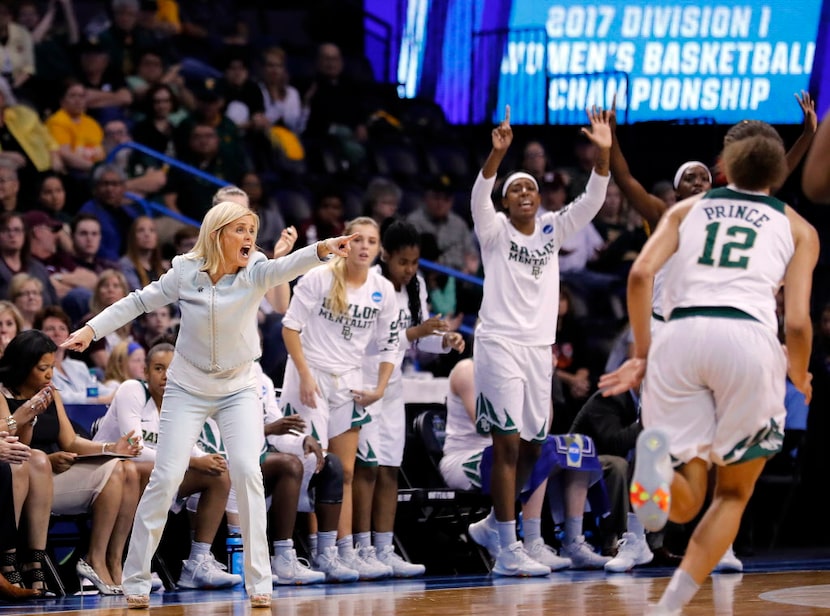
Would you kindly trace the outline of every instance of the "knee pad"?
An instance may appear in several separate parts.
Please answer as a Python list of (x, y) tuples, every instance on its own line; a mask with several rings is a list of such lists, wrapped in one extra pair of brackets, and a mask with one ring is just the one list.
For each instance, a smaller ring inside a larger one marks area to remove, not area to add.
[(322, 470), (314, 478), (311, 485), (315, 488), (315, 500), (319, 503), (332, 504), (341, 503), (343, 499), (343, 469), (342, 464), (338, 457), (332, 453), (328, 453), (325, 458), (325, 462)]

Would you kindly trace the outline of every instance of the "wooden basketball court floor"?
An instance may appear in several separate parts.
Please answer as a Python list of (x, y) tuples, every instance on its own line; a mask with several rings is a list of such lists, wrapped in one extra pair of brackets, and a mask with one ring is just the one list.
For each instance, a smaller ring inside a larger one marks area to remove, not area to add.
[[(464, 575), (350, 584), (275, 588), (271, 613), (281, 616), (517, 616), (549, 614), (577, 615), (632, 616), (643, 614), (648, 603), (657, 601), (673, 570), (666, 568), (642, 567), (625, 574), (570, 571), (555, 573), (546, 578), (520, 579)], [(729, 616), (794, 615), (830, 614), (830, 550), (772, 553), (744, 559), (745, 569), (742, 574), (717, 574), (709, 577), (683, 615)], [(252, 613), (265, 616), (268, 610), (251, 610), (243, 589), (236, 588), (222, 591), (167, 591), (152, 595), (150, 613), (159, 616), (235, 616)], [(16, 605), (0, 603), (0, 615), (49, 613), (54, 614), (108, 616), (137, 616), (147, 612), (127, 610), (123, 598), (87, 595), (47, 599)]]

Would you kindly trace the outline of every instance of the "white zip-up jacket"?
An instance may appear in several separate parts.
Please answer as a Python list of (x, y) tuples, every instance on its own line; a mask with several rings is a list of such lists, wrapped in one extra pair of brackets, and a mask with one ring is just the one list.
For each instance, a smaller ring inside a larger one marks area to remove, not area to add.
[(200, 271), (204, 264), (204, 260), (181, 255), (174, 258), (170, 270), (142, 289), (134, 291), (88, 321), (97, 340), (144, 313), (178, 301), (181, 314), (181, 323), (176, 345), (176, 353), (193, 366), (206, 373), (221, 373), (237, 369), (261, 356), (261, 345), (257, 330), (256, 314), (261, 300), (267, 290), (282, 283), (290, 281), (305, 273), (322, 262), (317, 255), (317, 245), (313, 244), (287, 256), (276, 259), (268, 259), (260, 252), (254, 252), (246, 267), (231, 275), (225, 275), (214, 285), (206, 272)]

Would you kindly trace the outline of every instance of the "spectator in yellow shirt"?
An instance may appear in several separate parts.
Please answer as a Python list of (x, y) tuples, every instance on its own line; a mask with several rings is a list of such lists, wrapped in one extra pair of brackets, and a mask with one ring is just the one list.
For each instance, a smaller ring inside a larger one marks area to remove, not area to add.
[(73, 174), (88, 177), (94, 165), (104, 158), (103, 140), (104, 134), (99, 123), (86, 113), (86, 95), (84, 87), (79, 82), (72, 80), (67, 83), (60, 100), (60, 109), (45, 120), (48, 130), (59, 146), (59, 154), (66, 168)]

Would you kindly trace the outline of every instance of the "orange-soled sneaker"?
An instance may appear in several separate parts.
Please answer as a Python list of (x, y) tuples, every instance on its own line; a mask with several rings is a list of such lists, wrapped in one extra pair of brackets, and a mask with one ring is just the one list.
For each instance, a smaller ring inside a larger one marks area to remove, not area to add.
[(150, 604), (150, 598), (148, 594), (138, 594), (136, 595), (127, 595), (126, 597), (127, 605), (128, 609), (148, 609)]
[(271, 604), (272, 594), (255, 594), (250, 596), (250, 604), (252, 608), (269, 608)]
[(635, 466), (630, 489), (630, 501), (632, 509), (646, 531), (656, 532), (664, 527), (668, 519), (671, 503), (671, 487), (673, 472), (669, 450), (669, 442), (667, 434), (658, 429), (647, 429), (638, 436), (636, 447)]

